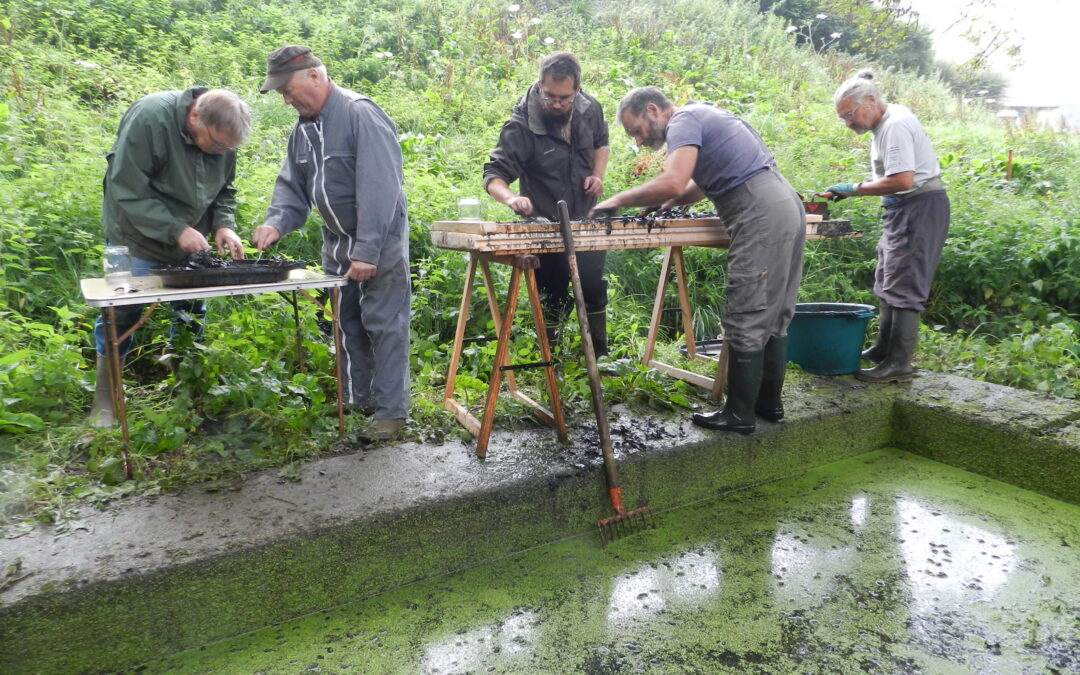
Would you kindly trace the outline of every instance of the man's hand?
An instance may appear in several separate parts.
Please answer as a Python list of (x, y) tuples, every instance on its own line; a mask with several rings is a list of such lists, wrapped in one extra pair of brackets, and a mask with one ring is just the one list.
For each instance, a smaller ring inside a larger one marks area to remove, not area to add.
[(177, 243), (180, 248), (187, 253), (192, 254), (208, 250), (211, 248), (205, 236), (191, 227), (186, 227), (180, 234), (177, 239)]
[(360, 282), (368, 280), (374, 277), (377, 271), (377, 267), (368, 263), (352, 260), (350, 267), (346, 272), (345, 276), (350, 279)]
[(278, 240), (282, 234), (274, 227), (269, 225), (261, 225), (253, 230), (251, 239), (253, 244), (258, 250), (263, 251)]
[(619, 205), (615, 203), (613, 198), (610, 198), (595, 205), (593, 209), (588, 213), (588, 218), (592, 219), (604, 216), (614, 215), (620, 207)]
[(532, 213), (533, 207), (531, 200), (527, 197), (521, 196), (517, 196), (507, 201), (506, 205), (519, 215), (527, 217)]
[(235, 231), (230, 228), (219, 228), (215, 233), (214, 239), (220, 255), (224, 256), (228, 250), (233, 260), (244, 259), (243, 243)]
[(603, 186), (601, 177), (590, 175), (584, 180), (584, 190), (586, 194), (591, 197), (598, 197), (602, 192)]
[(849, 197), (853, 197), (858, 195), (855, 184), (849, 183), (831, 185), (822, 192), (818, 193), (818, 196), (836, 201)]

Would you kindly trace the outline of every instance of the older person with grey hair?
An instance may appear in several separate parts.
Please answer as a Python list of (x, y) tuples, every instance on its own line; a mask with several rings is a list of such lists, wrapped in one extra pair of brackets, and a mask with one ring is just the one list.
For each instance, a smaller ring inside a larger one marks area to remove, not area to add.
[(911, 363), (919, 333), (919, 317), (929, 297), (931, 284), (943, 249), (950, 221), (950, 202), (940, 175), (940, 167), (928, 136), (913, 113), (906, 107), (888, 102), (874, 82), (872, 71), (862, 70), (839, 86), (834, 95), (835, 110), (845, 125), (857, 134), (871, 133), (871, 159), (873, 179), (859, 182), (833, 185), (818, 194), (835, 199), (859, 196), (881, 197), (884, 208), (882, 233), (877, 246), (874, 292), (880, 302), (879, 332), (873, 345), (862, 353), (863, 358), (878, 365), (855, 373), (858, 379), (873, 383), (910, 382), (915, 374)]
[(259, 92), (277, 91), (300, 116), (288, 140), (287, 156), (278, 175), (264, 223), (254, 230), (251, 241), (262, 251), (285, 234), (303, 228), (313, 204), (323, 218), (322, 264), (327, 274), (342, 275), (350, 280), (341, 290), (340, 326), (343, 334), (343, 367), (347, 402), (352, 410), (375, 416), (360, 436), (369, 441), (385, 441), (396, 437), (405, 426), (409, 408), (409, 327), (410, 313), (409, 226), (403, 186), (402, 156), (395, 123), (367, 96), (340, 87), (329, 78), (325, 67), (307, 46), (289, 45), (272, 52), (267, 58), (267, 76)]
[(720, 411), (693, 414), (692, 422), (705, 428), (748, 434), (755, 430), (757, 416), (777, 423), (784, 418), (781, 394), (785, 375), (787, 328), (792, 319), (801, 275), (805, 232), (805, 217), (801, 200), (778, 170), (772, 154), (754, 129), (736, 115), (715, 105), (691, 101), (677, 108), (655, 87), (643, 87), (630, 91), (619, 104), (616, 117), (638, 145), (660, 150), (666, 141), (668, 153), (662, 174), (645, 183), (615, 195), (596, 205), (594, 212), (609, 211), (628, 206), (668, 206), (710, 199), (729, 234), (727, 298), (722, 320), (730, 355), (726, 403)]
[[(102, 220), (107, 244), (127, 246), (131, 255), (133, 276), (149, 276), (151, 267), (182, 263), (192, 254), (211, 249), (206, 237), (211, 236), (220, 253), (243, 258), (243, 245), (235, 230), (235, 198), (236, 148), (248, 139), (251, 127), (249, 106), (228, 90), (193, 87), (183, 91), (169, 91), (150, 94), (133, 103), (120, 120), (116, 140), (106, 158), (108, 163), (103, 182)], [(95, 426), (112, 426), (114, 415), (108, 380), (103, 330), (100, 317), (95, 326), (97, 353), (97, 383), (89, 421)], [(202, 300), (173, 302), (173, 329), (186, 326), (199, 333), (206, 304)], [(144, 306), (117, 307), (117, 334), (122, 335), (135, 325)], [(130, 336), (120, 346), (121, 355), (129, 349)]]

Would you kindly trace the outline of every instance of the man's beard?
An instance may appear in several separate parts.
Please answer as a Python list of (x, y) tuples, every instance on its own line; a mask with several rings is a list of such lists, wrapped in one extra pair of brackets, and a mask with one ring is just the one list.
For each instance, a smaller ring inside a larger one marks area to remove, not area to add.
[(546, 129), (550, 132), (562, 128), (571, 118), (572, 109), (568, 109), (565, 113), (554, 113), (545, 109), (543, 112), (543, 119)]
[(659, 123), (655, 123), (651, 120), (647, 120), (649, 131), (649, 135), (644, 141), (643, 145), (651, 150), (656, 151), (660, 150), (664, 145), (666, 141), (666, 127), (662, 127)]

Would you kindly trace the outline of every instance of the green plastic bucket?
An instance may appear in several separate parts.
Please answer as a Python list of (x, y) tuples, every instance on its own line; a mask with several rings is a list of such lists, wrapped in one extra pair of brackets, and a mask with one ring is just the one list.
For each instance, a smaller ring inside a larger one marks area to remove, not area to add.
[(797, 364), (810, 374), (835, 375), (854, 373), (859, 369), (861, 352), (869, 319), (875, 315), (874, 306), (850, 303), (798, 303), (788, 330), (787, 360)]

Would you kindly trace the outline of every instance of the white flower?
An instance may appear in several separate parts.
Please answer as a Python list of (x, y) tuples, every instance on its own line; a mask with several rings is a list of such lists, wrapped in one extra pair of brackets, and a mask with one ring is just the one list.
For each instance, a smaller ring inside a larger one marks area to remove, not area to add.
[(793, 26), (789, 26), (786, 30), (786, 33), (790, 34), (791, 33), (795, 32), (799, 29), (796, 26), (792, 25)]
[(507, 7), (507, 11), (512, 15), (516, 15), (520, 9), (520, 4), (512, 4)]
[(93, 70), (99, 69), (102, 67), (100, 65), (95, 63), (82, 60), (75, 60), (73, 63), (83, 68)]
[(816, 17), (816, 19), (821, 20), (828, 18), (826, 14), (817, 14)]
[(555, 42), (554, 38), (550, 37), (546, 37), (543, 42), (547, 45), (551, 45)]
[(530, 25), (539, 25), (542, 21), (539, 17), (535, 17), (530, 20)]
[(515, 31), (510, 35), (516, 40), (521, 40), (523, 35), (521, 31)]
[(840, 38), (841, 36), (842, 38), (842, 33), (838, 32), (835, 32), (830, 34), (831, 39), (835, 40)]

